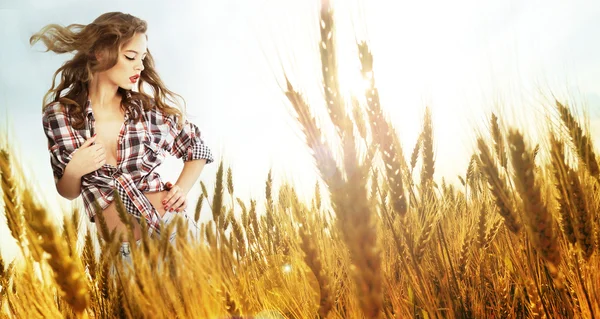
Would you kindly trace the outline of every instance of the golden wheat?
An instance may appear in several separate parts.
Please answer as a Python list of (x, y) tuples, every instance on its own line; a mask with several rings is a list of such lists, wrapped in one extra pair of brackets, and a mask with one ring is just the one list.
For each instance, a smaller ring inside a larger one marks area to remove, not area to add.
[(554, 230), (554, 220), (541, 198), (539, 183), (536, 183), (534, 172), (534, 167), (533, 152), (526, 147), (522, 134), (515, 130), (510, 130), (508, 136), (511, 158), (515, 174), (516, 187), (523, 201), (524, 216), (526, 217), (528, 229), (531, 231), (531, 239), (543, 258), (547, 260), (553, 267), (551, 271), (556, 272), (561, 260), (561, 255), (556, 234)]
[[(352, 95), (347, 102), (339, 87), (336, 26), (332, 7), (327, 4), (320, 9), (319, 51), (321, 58), (319, 84), (325, 92), (325, 109), (337, 136), (325, 139), (325, 125), (317, 124), (316, 112), (286, 75), (285, 92), (321, 178), (315, 185), (313, 198), (305, 203), (298, 198), (299, 190), (269, 171), (259, 206), (256, 198), (236, 198), (234, 172), (221, 161), (214, 177), (216, 184), (210, 192), (201, 180), (201, 193), (193, 213), (196, 222), (205, 208), (213, 217), (199, 225), (199, 240), (190, 242), (186, 220), (176, 216), (155, 239), (148, 236), (145, 218), (138, 220), (127, 214), (119, 198), (115, 198), (118, 212), (127, 229), (123, 235), (109, 229), (96, 202), (95, 227), (85, 227), (77, 210), (69, 217), (40, 205), (40, 195), (54, 196), (55, 191), (36, 195), (11, 153), (3, 150), (0, 157), (3, 197), (10, 234), (18, 241), (23, 257), (6, 266), (7, 261), (0, 258), (0, 318), (120, 318), (316, 318), (594, 318), (600, 311), (600, 296), (596, 293), (600, 275), (596, 268), (600, 260), (600, 202), (597, 163), (590, 133), (584, 133), (570, 109), (557, 102), (561, 126), (550, 125), (550, 133), (529, 145), (529, 131), (503, 130), (511, 125), (499, 114), (491, 113), (489, 138), (480, 137), (467, 166), (456, 185), (435, 176), (434, 146), (432, 114), (427, 107), (421, 129), (407, 165), (398, 134), (382, 108), (373, 70), (373, 56), (366, 42), (357, 41), (362, 77), (369, 82), (364, 98)], [(131, 242), (131, 264), (124, 262), (119, 252), (123, 239)], [(143, 233), (138, 246), (133, 239), (132, 223), (139, 223)], [(62, 229), (50, 222), (52, 213), (58, 213)], [(175, 244), (170, 243), (168, 236), (176, 228)], [(91, 233), (98, 229), (98, 243)]]
[(482, 138), (478, 138), (477, 141), (480, 153), (479, 155), (483, 170), (486, 176), (499, 213), (504, 219), (508, 229), (517, 234), (521, 228), (521, 224), (518, 216), (514, 209), (509, 190), (496, 165), (492, 158), (488, 148), (485, 142)]

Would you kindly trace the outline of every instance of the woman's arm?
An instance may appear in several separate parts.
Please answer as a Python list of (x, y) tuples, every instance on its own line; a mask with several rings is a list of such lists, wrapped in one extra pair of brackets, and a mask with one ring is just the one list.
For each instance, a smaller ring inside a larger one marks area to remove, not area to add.
[(88, 139), (79, 145), (80, 142), (77, 135), (72, 129), (70, 121), (59, 103), (55, 103), (46, 107), (43, 112), (42, 121), (44, 132), (47, 138), (51, 165), (57, 190), (60, 195), (67, 199), (72, 200), (78, 197), (81, 192), (81, 180), (82, 176), (99, 168), (105, 163), (105, 157), (102, 145), (94, 145), (95, 136)]
[(179, 185), (182, 189), (183, 193), (186, 195), (190, 190), (199, 177), (206, 163), (206, 159), (200, 159), (196, 160), (189, 161), (184, 163), (184, 166), (177, 181), (174, 185)]
[(82, 176), (72, 171), (71, 166), (67, 165), (64, 172), (63, 176), (57, 181), (56, 185), (58, 193), (63, 197), (70, 200), (74, 200), (80, 195), (81, 191), (81, 180)]
[(66, 159), (62, 160), (67, 163), (61, 176), (56, 182), (57, 189), (60, 195), (68, 199), (72, 200), (78, 197), (81, 192), (81, 178), (85, 175), (101, 167), (105, 162), (105, 158), (103, 146), (100, 144), (94, 144), (96, 135), (88, 139)]
[(205, 165), (213, 162), (214, 160), (210, 149), (205, 145), (201, 135), (200, 129), (194, 124), (186, 120), (182, 129), (178, 130), (174, 124), (170, 130), (174, 137), (173, 144), (170, 149), (170, 153), (183, 160), (183, 168), (176, 183), (170, 188), (169, 192), (163, 201), (164, 206), (166, 211), (173, 210), (179, 212), (187, 208), (187, 195), (190, 190), (200, 175)]
[(71, 162), (73, 154), (73, 152), (66, 151), (76, 149), (76, 142), (68, 120), (61, 105), (57, 102), (46, 107), (43, 112), (42, 121), (44, 132), (47, 137), (50, 160), (57, 191), (63, 197), (70, 200), (77, 198), (81, 192), (81, 177)]
[(187, 194), (197, 180), (205, 165), (214, 162), (210, 149), (205, 145), (198, 127), (189, 121), (185, 121), (182, 130), (177, 130), (174, 125), (171, 132), (175, 136), (173, 144), (170, 149), (170, 153), (178, 158), (181, 158), (184, 162), (184, 167), (176, 183), (172, 187), (163, 202), (164, 207), (166, 211), (173, 209), (178, 212), (187, 208)]
[(163, 201), (163, 204), (166, 211), (173, 209), (178, 212), (187, 208), (187, 195), (191, 188), (198, 178), (208, 159), (197, 159), (184, 162), (184, 167), (176, 183), (170, 188), (169, 192)]

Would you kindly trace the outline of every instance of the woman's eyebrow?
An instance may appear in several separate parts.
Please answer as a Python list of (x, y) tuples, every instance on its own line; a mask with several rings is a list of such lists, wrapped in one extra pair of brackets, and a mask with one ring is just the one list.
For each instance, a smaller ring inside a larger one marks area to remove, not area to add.
[[(136, 54), (138, 54), (138, 52), (134, 50), (127, 50), (124, 52), (132, 52)], [(144, 52), (145, 55), (147, 52)]]

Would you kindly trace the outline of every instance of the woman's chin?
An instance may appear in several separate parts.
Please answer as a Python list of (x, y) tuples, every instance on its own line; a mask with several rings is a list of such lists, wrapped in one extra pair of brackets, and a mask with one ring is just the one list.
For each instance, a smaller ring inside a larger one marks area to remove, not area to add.
[(136, 83), (127, 83), (129, 84), (121, 85), (120, 86), (121, 88), (125, 90), (135, 90), (136, 86)]

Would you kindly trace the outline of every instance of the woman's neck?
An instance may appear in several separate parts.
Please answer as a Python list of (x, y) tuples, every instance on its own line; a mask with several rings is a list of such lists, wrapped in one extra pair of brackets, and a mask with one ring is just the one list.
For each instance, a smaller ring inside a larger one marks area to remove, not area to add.
[(92, 81), (88, 83), (88, 98), (90, 101), (92, 106), (94, 110), (109, 111), (116, 111), (120, 110), (121, 95), (118, 91), (118, 87), (112, 84), (107, 81), (102, 81), (99, 76), (95, 76)]

